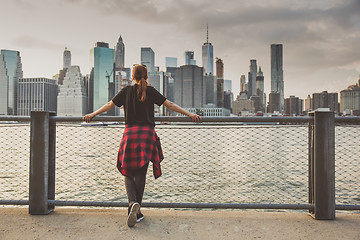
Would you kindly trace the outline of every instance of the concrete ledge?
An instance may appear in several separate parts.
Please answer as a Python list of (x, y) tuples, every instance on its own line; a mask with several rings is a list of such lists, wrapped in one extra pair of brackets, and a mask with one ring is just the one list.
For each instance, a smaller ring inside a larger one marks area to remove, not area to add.
[(360, 215), (358, 211), (353, 213), (337, 213), (335, 220), (327, 221), (318, 221), (313, 219), (305, 212), (274, 212), (230, 210), (207, 211), (147, 209), (143, 209), (145, 219), (133, 228), (127, 228), (126, 223), (126, 217), (127, 209), (123, 208), (115, 209), (89, 209), (67, 208), (56, 208), (55, 212), (44, 216), (29, 216), (27, 208), (16, 208), (0, 207), (0, 239), (176, 239), (214, 239), (218, 240), (243, 239), (360, 239)]

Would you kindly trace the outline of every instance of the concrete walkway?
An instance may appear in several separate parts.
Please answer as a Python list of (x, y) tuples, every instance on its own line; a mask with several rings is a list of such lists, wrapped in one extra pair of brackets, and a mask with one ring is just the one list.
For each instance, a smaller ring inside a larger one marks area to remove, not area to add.
[(130, 228), (126, 226), (126, 209), (92, 209), (58, 208), (48, 216), (29, 216), (27, 208), (14, 208), (0, 207), (0, 240), (11, 239), (122, 239), (126, 240), (135, 239), (214, 239), (218, 240), (241, 239), (347, 239), (360, 239), (360, 211), (352, 214), (344, 213), (337, 213), (335, 221), (314, 221), (306, 212), (280, 212), (236, 211), (207, 211), (143, 209), (145, 219), (134, 227)]

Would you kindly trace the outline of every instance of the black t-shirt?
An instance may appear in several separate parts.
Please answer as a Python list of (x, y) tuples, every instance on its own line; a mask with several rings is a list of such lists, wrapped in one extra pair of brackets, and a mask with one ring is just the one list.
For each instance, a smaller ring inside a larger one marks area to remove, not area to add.
[(136, 85), (124, 87), (112, 100), (116, 106), (120, 107), (124, 104), (125, 120), (125, 124), (136, 125), (150, 125), (155, 126), (154, 115), (154, 104), (161, 106), (165, 102), (166, 98), (153, 87), (151, 86), (147, 86), (146, 91), (146, 98), (144, 102), (140, 102), (137, 97), (137, 92), (138, 84), (134, 84)]

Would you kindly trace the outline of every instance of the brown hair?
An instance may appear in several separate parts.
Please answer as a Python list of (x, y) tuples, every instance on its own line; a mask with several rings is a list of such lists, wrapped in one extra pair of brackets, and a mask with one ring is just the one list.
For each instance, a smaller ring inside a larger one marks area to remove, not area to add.
[(147, 82), (148, 76), (148, 71), (145, 65), (134, 65), (133, 71), (133, 75), (132, 76), (135, 81), (139, 86), (137, 90), (138, 99), (140, 102), (144, 102), (146, 98), (146, 88), (148, 84)]

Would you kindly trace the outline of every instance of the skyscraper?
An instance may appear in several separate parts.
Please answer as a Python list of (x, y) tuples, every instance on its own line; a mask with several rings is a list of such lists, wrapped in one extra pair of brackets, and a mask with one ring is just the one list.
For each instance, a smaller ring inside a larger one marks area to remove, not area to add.
[(256, 93), (256, 84), (257, 68), (257, 64), (255, 59), (251, 59), (250, 62), (249, 70), (248, 75), (248, 97), (254, 96), (258, 95)]
[(224, 64), (222, 59), (218, 58), (216, 58), (216, 67), (217, 85), (217, 104), (216, 104), (218, 108), (222, 108), (224, 106), (223, 102), (224, 98)]
[(65, 46), (65, 49), (63, 53), (63, 69), (66, 69), (70, 67), (71, 65), (71, 53)]
[(260, 103), (261, 103), (264, 108), (265, 106), (266, 100), (266, 96), (264, 92), (264, 78), (263, 73), (261, 69), (261, 67), (259, 67), (259, 71), (257, 72), (256, 81), (256, 95), (260, 96)]
[(89, 85), (93, 92), (92, 100), (93, 104), (93, 109), (96, 110), (102, 106), (112, 98), (111, 94), (111, 83), (113, 83), (112, 76), (113, 72), (114, 58), (114, 49), (110, 49), (108, 43), (101, 42), (97, 42), (94, 48), (90, 50), (91, 60), (94, 69), (93, 72), (93, 78), (90, 77), (90, 81)]
[[(120, 36), (118, 40), (116, 47), (115, 45), (114, 62), (114, 71), (122, 71), (125, 65), (125, 45), (124, 45), (122, 37)], [(115, 79), (115, 74), (114, 77)]]
[(271, 92), (269, 95), (269, 99), (268, 112), (270, 113), (279, 112), (280, 110), (280, 93), (276, 92)]
[(141, 64), (146, 66), (148, 70), (149, 74), (150, 73), (155, 71), (155, 54), (153, 50), (149, 47), (144, 47), (142, 48), (141, 49)]
[(217, 77), (211, 74), (209, 75), (204, 75), (205, 89), (205, 93), (206, 95), (205, 100), (205, 104), (213, 104), (215, 107), (217, 104)]
[(83, 77), (81, 74), (79, 66), (70, 66), (68, 69), (62, 85), (59, 85), (59, 90), (57, 102), (58, 105), (57, 110), (57, 116), (84, 116), (87, 112), (87, 97), (85, 85)]
[(164, 87), (164, 96), (170, 101), (174, 102), (174, 84), (175, 70), (177, 67), (177, 58), (170, 57), (166, 57), (165, 61), (166, 63), (166, 69)]
[(214, 61), (213, 56), (213, 46), (208, 40), (208, 25), (207, 27), (207, 39), (205, 43), (203, 44), (202, 49), (202, 62), (204, 73), (204, 75), (207, 74), (209, 75), (211, 72), (214, 76), (213, 64)]
[(18, 83), (19, 79), (23, 77), (23, 74), (21, 61), (20, 52), (16, 51), (2, 49), (0, 53), (0, 115), (17, 115), (17, 99)]
[(186, 51), (185, 54), (185, 65), (196, 65), (196, 60), (194, 58), (194, 51)]
[(247, 91), (247, 86), (246, 82), (245, 75), (241, 75), (240, 80), (240, 92), (244, 92)]
[(283, 70), (283, 45), (281, 44), (271, 44), (271, 92), (275, 92), (280, 93), (280, 110), (284, 111), (284, 91)]
[(289, 96), (291, 97), (284, 99), (284, 110), (285, 114), (293, 115), (294, 116), (298, 116), (300, 115), (302, 111), (301, 106), (301, 100), (297, 97), (293, 96)]
[(203, 74), (203, 68), (195, 65), (185, 65), (175, 69), (175, 75), (174, 80), (175, 84), (174, 89), (174, 102), (180, 106), (184, 108), (202, 108), (204, 104), (205, 100)]

